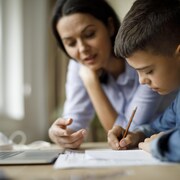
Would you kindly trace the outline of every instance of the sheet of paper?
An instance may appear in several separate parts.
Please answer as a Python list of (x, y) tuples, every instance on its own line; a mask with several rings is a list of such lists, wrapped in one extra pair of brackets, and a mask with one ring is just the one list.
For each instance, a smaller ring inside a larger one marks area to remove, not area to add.
[(163, 165), (168, 164), (163, 162), (162, 162), (154, 158), (148, 153), (145, 152), (141, 150), (135, 150), (117, 151), (106, 149), (102, 149), (100, 150), (86, 150), (85, 153), (79, 153), (75, 152), (63, 154), (60, 154), (54, 165), (55, 170), (56, 169), (73, 168), (96, 168), (122, 166), (129, 166), (148, 165)]
[(86, 156), (90, 158), (100, 159), (113, 160), (111, 159), (118, 160), (135, 161), (152, 161), (157, 161), (156, 159), (151, 156), (152, 155), (142, 150), (123, 150), (117, 151), (119, 150), (101, 149), (103, 150), (86, 150), (85, 152)]

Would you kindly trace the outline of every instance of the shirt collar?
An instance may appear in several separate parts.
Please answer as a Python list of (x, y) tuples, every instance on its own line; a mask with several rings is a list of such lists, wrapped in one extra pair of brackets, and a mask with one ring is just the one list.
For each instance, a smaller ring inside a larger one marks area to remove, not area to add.
[(126, 61), (125, 63), (125, 70), (122, 74), (121, 73), (117, 79), (117, 83), (121, 85), (125, 85), (126, 84), (130, 81), (134, 81), (136, 79), (137, 75), (136, 70), (135, 72), (135, 68), (134, 70)]

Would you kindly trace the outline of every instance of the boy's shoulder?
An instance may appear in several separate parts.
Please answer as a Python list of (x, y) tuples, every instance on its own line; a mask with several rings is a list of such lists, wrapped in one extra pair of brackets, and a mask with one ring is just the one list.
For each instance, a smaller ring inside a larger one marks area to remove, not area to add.
[(177, 110), (178, 111), (179, 111), (180, 105), (180, 87), (177, 93), (177, 95), (175, 101), (175, 106)]
[(177, 99), (180, 105), (180, 87), (177, 94)]

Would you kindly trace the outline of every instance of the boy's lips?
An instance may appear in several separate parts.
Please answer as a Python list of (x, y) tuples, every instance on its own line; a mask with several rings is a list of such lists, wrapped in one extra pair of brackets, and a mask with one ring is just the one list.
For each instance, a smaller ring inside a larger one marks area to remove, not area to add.
[(159, 91), (159, 88), (152, 87), (150, 88), (154, 91)]

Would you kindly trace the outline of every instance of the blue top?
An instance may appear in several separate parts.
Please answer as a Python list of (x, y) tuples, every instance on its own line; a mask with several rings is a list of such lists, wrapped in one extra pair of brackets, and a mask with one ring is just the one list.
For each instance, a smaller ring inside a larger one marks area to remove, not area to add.
[(153, 122), (149, 125), (144, 126), (140, 128), (145, 134), (147, 137), (153, 134), (165, 131), (165, 134), (162, 135), (153, 141), (152, 140), (151, 147), (151, 151), (154, 156), (162, 160), (169, 161), (180, 162), (180, 91), (179, 91), (177, 96), (173, 103), (166, 109), (166, 111)]
[[(149, 122), (153, 119), (168, 106), (174, 97), (166, 96), (161, 96), (149, 89), (147, 86), (139, 84), (137, 72), (127, 64), (126, 64), (124, 73), (119, 76), (116, 80), (110, 75), (109, 76), (108, 83), (102, 85), (103, 89), (110, 101), (113, 106), (119, 114), (116, 120), (115, 124), (121, 125), (122, 127), (126, 127), (127, 124), (134, 108), (137, 106), (138, 108), (134, 117), (133, 122), (131, 125), (131, 129), (134, 129), (135, 126)], [(68, 68), (66, 86), (66, 100), (64, 106), (63, 118), (73, 118), (73, 123), (68, 127), (74, 130), (78, 130), (82, 128), (88, 128), (91, 121), (95, 115), (95, 111), (92, 104), (88, 94), (79, 75), (79, 69), (81, 65), (74, 60), (70, 60)]]

